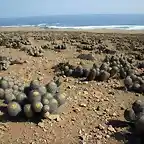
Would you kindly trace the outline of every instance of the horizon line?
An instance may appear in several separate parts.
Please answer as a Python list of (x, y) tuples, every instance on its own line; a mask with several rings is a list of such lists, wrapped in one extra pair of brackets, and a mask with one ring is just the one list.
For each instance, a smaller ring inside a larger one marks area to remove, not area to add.
[(15, 18), (19, 19), (20, 18), (26, 18), (37, 17), (41, 17), (56, 16), (73, 16), (88, 15), (144, 15), (144, 13), (94, 13), (96, 14), (92, 13), (94, 14), (87, 13), (83, 14), (85, 13), (81, 14), (53, 14), (41, 15), (27, 16), (14, 16), (4, 17), (0, 17), (0, 19), (9, 19), (13, 18), (11, 19)]

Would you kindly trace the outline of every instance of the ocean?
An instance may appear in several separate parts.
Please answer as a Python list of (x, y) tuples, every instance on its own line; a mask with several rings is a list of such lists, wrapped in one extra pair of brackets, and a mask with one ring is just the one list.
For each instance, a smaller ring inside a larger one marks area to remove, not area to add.
[(62, 29), (60, 28), (73, 29), (115, 29), (134, 30), (140, 30), (144, 29), (144, 14), (88, 14), (86, 15), (64, 15), (44, 16), (27, 17), (17, 18), (0, 18), (0, 27), (27, 27), (31, 26), (43, 28), (55, 28)]

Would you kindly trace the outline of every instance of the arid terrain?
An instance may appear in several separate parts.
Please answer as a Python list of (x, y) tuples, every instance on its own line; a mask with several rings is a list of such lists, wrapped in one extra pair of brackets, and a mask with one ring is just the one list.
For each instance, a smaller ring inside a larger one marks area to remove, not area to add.
[[(124, 110), (130, 107), (135, 100), (143, 98), (143, 94), (127, 91), (122, 87), (124, 86), (123, 79), (112, 78), (106, 81), (80, 81), (79, 78), (60, 76), (62, 83), (60, 87), (61, 91), (66, 94), (67, 98), (66, 103), (60, 108), (58, 117), (50, 119), (44, 119), (40, 122), (36, 123), (28, 121), (28, 122), (14, 122), (2, 118), (3, 112), (0, 110), (0, 144), (76, 144), (121, 144), (123, 143), (138, 144), (138, 138), (125, 136), (126, 127), (124, 125)], [(0, 76), (14, 76), (24, 81), (29, 81), (37, 78), (44, 84), (51, 80), (56, 74), (52, 68), (53, 67), (61, 62), (68, 62), (71, 64), (76, 66), (80, 64), (90, 68), (95, 63), (98, 65), (102, 63), (106, 55), (111, 56), (120, 56), (121, 54), (126, 57), (132, 58), (134, 62), (144, 62), (144, 32), (142, 31), (109, 31), (104, 30), (94, 31), (85, 31), (43, 30), (32, 29), (28, 28), (24, 29), (12, 28), (14, 29), (6, 28), (0, 28), (0, 56), (12, 57), (16, 62), (8, 65), (7, 60), (4, 66), (0, 66)], [(137, 71), (141, 71), (142, 74), (144, 69), (137, 69)], [(80, 57), (81, 54), (85, 56)]]

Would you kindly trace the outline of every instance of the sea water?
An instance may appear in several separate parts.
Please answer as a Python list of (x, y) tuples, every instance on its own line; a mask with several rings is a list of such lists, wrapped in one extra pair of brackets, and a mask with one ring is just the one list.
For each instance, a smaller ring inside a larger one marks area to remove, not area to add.
[(64, 15), (38, 16), (32, 17), (12, 18), (0, 18), (0, 26), (3, 27), (28, 27), (32, 26), (33, 27), (52, 28), (56, 28), (61, 29), (61, 28), (70, 29), (114, 29), (133, 30), (144, 30), (144, 14), (89, 14), (85, 15)]

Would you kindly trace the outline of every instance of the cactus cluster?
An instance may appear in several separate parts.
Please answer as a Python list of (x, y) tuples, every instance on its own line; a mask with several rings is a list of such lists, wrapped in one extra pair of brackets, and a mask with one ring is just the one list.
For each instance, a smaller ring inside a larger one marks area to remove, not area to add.
[(58, 109), (61, 105), (65, 103), (65, 98), (66, 98), (64, 94), (60, 94), (60, 92), (59, 88), (60, 84), (58, 79), (54, 81), (55, 80), (50, 81), (49, 83), (45, 85), (41, 85), (39, 81), (37, 80), (33, 80), (29, 83), (31, 84), (25, 84), (16, 80), (16, 79), (11, 78), (7, 77), (2, 77), (0, 80), (0, 99), (5, 101), (4, 102), (6, 105), (7, 103), (7, 112), (9, 116), (13, 117), (20, 116), (24, 116), (28, 118), (32, 118), (35, 116), (45, 117), (47, 115), (57, 113)]

